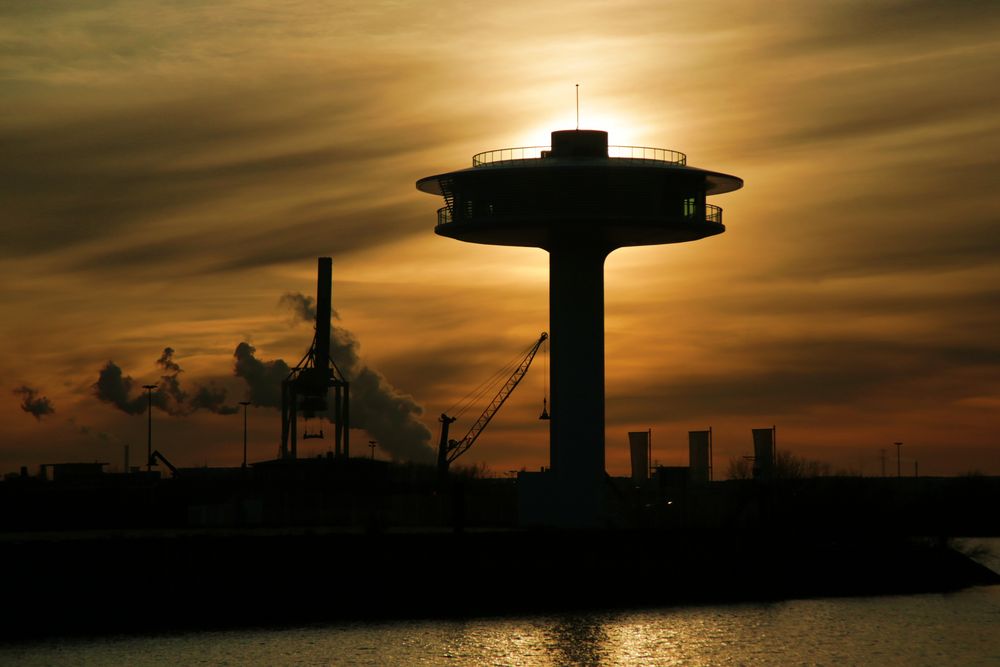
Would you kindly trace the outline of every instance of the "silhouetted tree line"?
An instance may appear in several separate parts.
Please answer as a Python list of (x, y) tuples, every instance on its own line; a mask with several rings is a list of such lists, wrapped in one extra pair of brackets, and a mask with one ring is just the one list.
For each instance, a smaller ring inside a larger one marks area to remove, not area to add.
[[(786, 450), (781, 450), (776, 453), (772, 478), (777, 479), (799, 479), (829, 476), (835, 474), (832, 468), (828, 463), (797, 456)], [(739, 457), (729, 459), (728, 478), (735, 480), (753, 478), (753, 463), (751, 459)], [(845, 472), (838, 472), (836, 474), (849, 474)]]

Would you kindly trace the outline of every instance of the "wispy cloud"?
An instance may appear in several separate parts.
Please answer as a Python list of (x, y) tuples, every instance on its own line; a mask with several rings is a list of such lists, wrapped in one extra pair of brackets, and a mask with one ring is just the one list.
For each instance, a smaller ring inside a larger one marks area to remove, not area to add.
[[(922, 428), (965, 457), (997, 447), (984, 406), (996, 401), (995, 312), (1000, 205), (995, 186), (999, 163), (1000, 6), (989, 1), (780, 2), (767, 9), (736, 1), (535, 3), (524, 0), (475, 8), (453, 0), (433, 4), (324, 2), (8, 3), (0, 9), (0, 277), (6, 319), (0, 331), (0, 364), (15, 377), (31, 378), (67, 418), (93, 405), (94, 370), (108, 409), (93, 429), (118, 433), (145, 405), (139, 386), (148, 379), (177, 387), (155, 399), (188, 415), (161, 425), (200, 456), (228, 437), (231, 426), (207, 413), (247, 387), (258, 404), (275, 404), (263, 391), (307, 346), (302, 327), (290, 330), (274, 305), (286, 291), (312, 294), (314, 257), (335, 256), (334, 306), (365, 348), (351, 363), (381, 371), (357, 382), (375, 393), (393, 386), (397, 403), (373, 405), (367, 421), (403, 415), (416, 440), (427, 441), (435, 413), (487, 376), (546, 325), (546, 259), (542, 253), (464, 245), (432, 234), (436, 201), (413, 190), (417, 177), (468, 165), (475, 151), (544, 140), (545, 131), (574, 122), (573, 83), (582, 83), (581, 120), (607, 122), (614, 142), (659, 145), (686, 151), (693, 165), (737, 173), (748, 186), (715, 202), (726, 208), (727, 234), (687, 246), (624, 250), (609, 259), (607, 311), (609, 438), (636, 423), (678, 425), (689, 419), (737, 424), (780, 413), (803, 429), (803, 442), (830, 442), (847, 417), (859, 420), (849, 437), (881, 437), (883, 428)], [(516, 397), (479, 451), (502, 468), (544, 464), (545, 435)], [(14, 444), (54, 427), (54, 420), (7, 419), (2, 436)], [(260, 451), (273, 455), (278, 423), (260, 418)], [(949, 422), (959, 438), (926, 426), (930, 419)], [(153, 365), (164, 340), (179, 352)], [(859, 418), (876, 405), (880, 423)]]

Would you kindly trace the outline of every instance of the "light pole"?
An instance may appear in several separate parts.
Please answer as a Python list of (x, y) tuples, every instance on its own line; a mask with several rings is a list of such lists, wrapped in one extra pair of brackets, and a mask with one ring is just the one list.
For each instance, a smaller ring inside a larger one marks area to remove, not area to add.
[(147, 384), (142, 387), (147, 390), (148, 408), (147, 451), (147, 472), (151, 472), (152, 460), (151, 435), (152, 400), (152, 390), (157, 388), (157, 384)]
[(894, 444), (897, 449), (897, 478), (901, 478), (901, 468), (900, 464), (901, 460), (900, 455), (901, 450), (902, 442), (895, 442)]
[(373, 440), (371, 440), (367, 442), (369, 442), (369, 446), (371, 449), (371, 460), (375, 461), (375, 448), (377, 444), (377, 441)]
[(240, 401), (239, 404), (243, 406), (243, 461), (242, 466), (245, 470), (247, 466), (247, 410), (250, 403), (249, 401)]

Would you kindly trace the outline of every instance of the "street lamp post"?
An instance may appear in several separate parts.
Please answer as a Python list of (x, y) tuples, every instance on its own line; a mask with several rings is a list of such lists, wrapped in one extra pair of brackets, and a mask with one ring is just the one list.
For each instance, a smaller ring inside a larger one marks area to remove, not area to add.
[(151, 472), (152, 462), (151, 433), (152, 401), (152, 390), (157, 388), (157, 384), (147, 384), (142, 387), (147, 390), (148, 408), (147, 448), (147, 472)]
[(901, 450), (902, 442), (894, 442), (897, 449), (897, 478), (901, 478), (901, 467), (900, 463), (901, 461), (900, 454)]
[(247, 466), (247, 410), (250, 403), (249, 401), (240, 401), (239, 404), (243, 406), (243, 459), (242, 466), (245, 470)]

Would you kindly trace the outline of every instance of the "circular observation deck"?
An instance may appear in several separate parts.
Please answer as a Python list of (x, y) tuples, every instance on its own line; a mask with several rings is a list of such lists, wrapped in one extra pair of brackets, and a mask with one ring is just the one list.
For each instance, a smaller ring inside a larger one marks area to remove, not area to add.
[(684, 153), (658, 148), (607, 145), (607, 132), (588, 130), (553, 131), (551, 147), (527, 147), (502, 149), (476, 154), (471, 168), (425, 177), (416, 182), (418, 190), (445, 197), (445, 206), (438, 210), (437, 234), (469, 242), (547, 248), (565, 245), (602, 245), (609, 251), (618, 247), (686, 242), (723, 233), (722, 208), (705, 203), (707, 196), (738, 190), (744, 182), (738, 177), (688, 166)]

